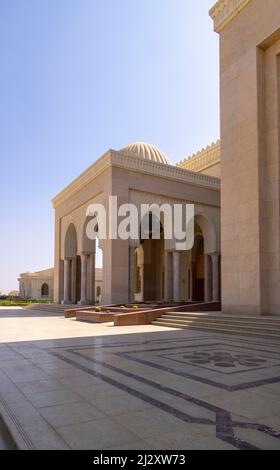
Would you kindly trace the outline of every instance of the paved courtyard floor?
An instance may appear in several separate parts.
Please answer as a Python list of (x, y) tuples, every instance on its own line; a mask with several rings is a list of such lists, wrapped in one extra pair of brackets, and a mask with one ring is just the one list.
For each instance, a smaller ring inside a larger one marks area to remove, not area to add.
[(183, 330), (170, 330), (156, 326), (114, 327), (110, 324), (102, 325), (81, 323), (53, 314), (17, 309), (0, 308), (0, 412), (19, 448), (26, 449), (203, 449), (280, 449), (280, 344), (272, 341)]
[(16, 446), (7, 429), (7, 427), (1, 418), (0, 419), (0, 450), (16, 450)]

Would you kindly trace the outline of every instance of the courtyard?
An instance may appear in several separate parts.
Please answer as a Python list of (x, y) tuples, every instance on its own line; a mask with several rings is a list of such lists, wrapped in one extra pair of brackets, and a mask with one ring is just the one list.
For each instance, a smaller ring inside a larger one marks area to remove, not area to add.
[[(280, 350), (278, 341), (158, 327), (154, 325), (123, 327), (114, 327), (110, 324), (86, 324), (51, 313), (18, 309), (0, 308), (0, 404), (2, 417), (18, 448), (23, 449), (158, 449), (226, 449), (280, 449)], [(5, 447), (11, 448), (13, 444), (8, 440)]]

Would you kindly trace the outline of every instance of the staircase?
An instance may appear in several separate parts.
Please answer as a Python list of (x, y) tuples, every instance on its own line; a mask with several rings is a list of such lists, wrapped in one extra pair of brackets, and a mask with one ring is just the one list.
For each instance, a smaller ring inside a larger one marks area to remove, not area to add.
[(274, 316), (270, 316), (264, 317), (258, 316), (225, 315), (218, 313), (203, 313), (173, 312), (162, 315), (151, 323), (154, 325), (171, 328), (188, 329), (216, 333), (244, 336), (250, 336), (275, 340), (276, 339), (280, 340), (280, 317)]
[(26, 309), (30, 310), (34, 310), (44, 312), (54, 313), (64, 315), (64, 311), (68, 309), (75, 308), (75, 305), (71, 305), (53, 304), (48, 304), (32, 303), (25, 307)]

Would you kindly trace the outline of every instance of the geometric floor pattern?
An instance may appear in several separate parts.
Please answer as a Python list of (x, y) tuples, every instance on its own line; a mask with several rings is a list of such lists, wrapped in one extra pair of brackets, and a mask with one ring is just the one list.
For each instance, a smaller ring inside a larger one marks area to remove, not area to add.
[(191, 449), (280, 449), (280, 348), (277, 342), (187, 331), (163, 331), (160, 327), (157, 332), (111, 336), (9, 343), (0, 345), (0, 397), (1, 411), (19, 446), (30, 449)]

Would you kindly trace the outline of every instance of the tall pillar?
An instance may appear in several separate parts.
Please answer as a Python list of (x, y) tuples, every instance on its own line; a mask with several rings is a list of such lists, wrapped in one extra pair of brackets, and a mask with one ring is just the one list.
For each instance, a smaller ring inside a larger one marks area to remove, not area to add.
[(193, 255), (192, 251), (190, 251), (189, 262), (189, 274), (190, 278), (189, 279), (190, 285), (189, 287), (190, 301), (193, 301), (194, 299), (194, 268), (193, 259)]
[(79, 303), (82, 305), (86, 305), (87, 303), (87, 261), (88, 255), (84, 253), (82, 253), (81, 256), (81, 299)]
[(211, 301), (212, 294), (211, 291), (211, 279), (210, 262), (210, 258), (208, 254), (206, 254), (208, 253), (204, 254), (204, 301), (207, 302)]
[(65, 259), (64, 262), (64, 296), (63, 301), (62, 303), (67, 305), (70, 304), (70, 259)]
[(93, 305), (95, 302), (95, 252), (89, 255), (88, 260), (88, 299)]
[(217, 253), (213, 253), (215, 254), (211, 254), (212, 264), (212, 301), (215, 302), (219, 301), (219, 254)]
[(135, 247), (131, 247), (130, 245), (129, 250), (129, 302), (133, 303), (134, 302), (135, 286)]
[(179, 267), (180, 253), (178, 252), (173, 252), (173, 301), (175, 302), (179, 302), (180, 300), (180, 282)]
[(76, 304), (76, 264), (77, 262), (76, 257), (71, 260), (71, 302), (74, 304)]
[(170, 258), (171, 254), (166, 249), (164, 252), (164, 298), (165, 302), (169, 302), (170, 300)]
[(190, 300), (190, 286), (189, 269), (189, 264), (190, 252), (188, 252), (186, 253), (187, 259), (185, 269), (185, 300), (188, 301)]

